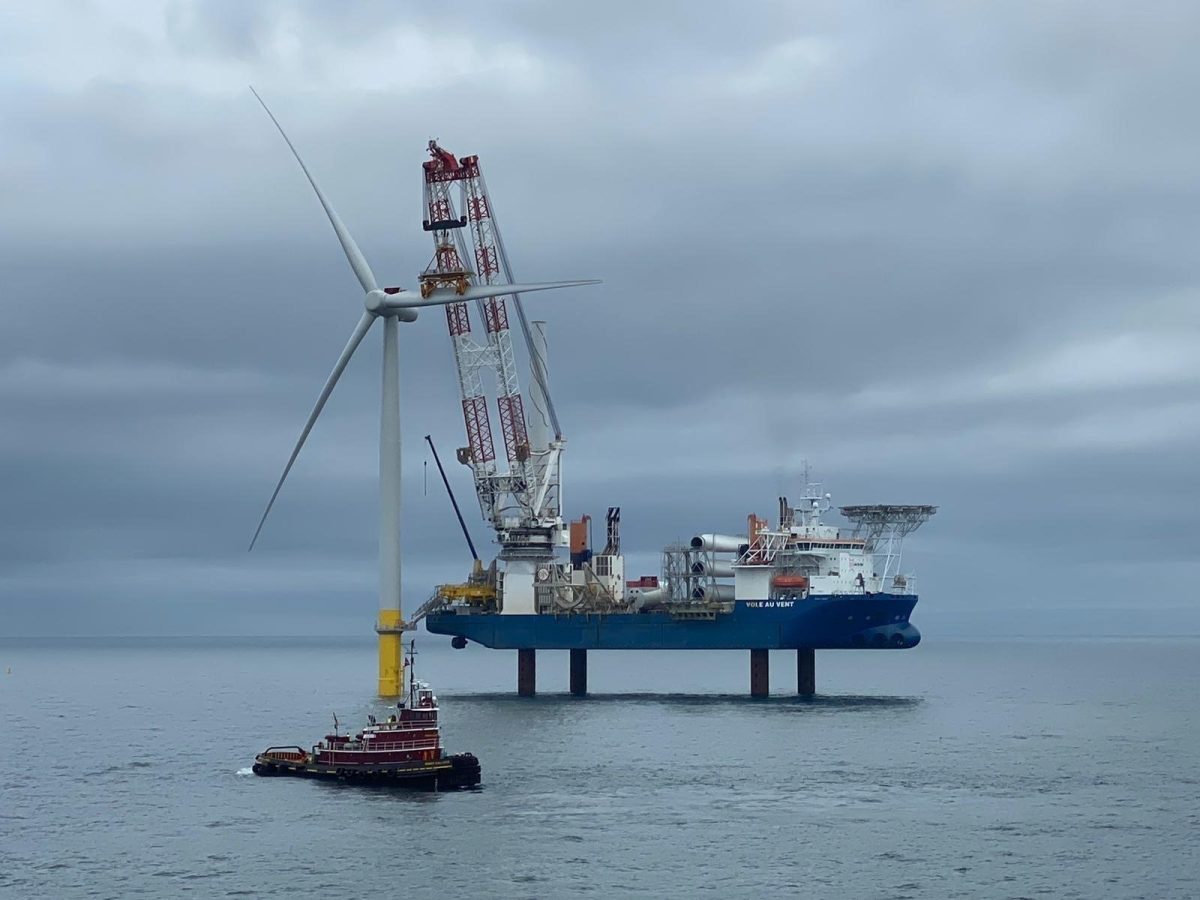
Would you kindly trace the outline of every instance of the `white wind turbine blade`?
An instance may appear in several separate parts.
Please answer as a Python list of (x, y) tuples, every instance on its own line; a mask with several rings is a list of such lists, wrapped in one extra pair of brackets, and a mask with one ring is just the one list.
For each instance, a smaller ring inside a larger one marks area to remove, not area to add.
[(459, 302), (478, 300), (501, 296), (602, 283), (598, 280), (576, 280), (569, 281), (517, 284), (503, 284), (471, 286), (461, 293), (456, 292), (453, 288), (440, 288), (432, 291), (428, 297), (422, 297), (418, 294), (403, 293), (384, 296), (383, 305), (388, 308), (399, 309), (446, 305)]
[(276, 499), (300, 451), (351, 357), (375, 321), (376, 316), (369, 312), (364, 312), (325, 384), (312, 411), (309, 416), (279, 480), (272, 494), (252, 539), (248, 550), (252, 550)]
[(290, 149), (308, 179), (327, 215), (350, 264), (365, 292), (378, 290), (377, 282), (365, 258), (354, 240), (336, 212), (328, 201), (282, 126), (251, 85), (250, 89), (273, 122)]

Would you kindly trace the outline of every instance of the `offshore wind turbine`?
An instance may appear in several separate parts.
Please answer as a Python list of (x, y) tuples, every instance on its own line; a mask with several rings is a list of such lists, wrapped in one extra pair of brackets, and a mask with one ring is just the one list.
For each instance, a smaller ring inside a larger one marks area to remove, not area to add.
[(399, 385), (398, 323), (416, 321), (419, 308), (507, 295), (599, 283), (593, 280), (498, 285), (460, 285), (459, 289), (425, 284), (416, 295), (394, 287), (380, 288), (367, 261), (277, 119), (259, 95), (251, 89), (291, 151), (313, 189), (364, 292), (364, 311), (317, 399), (268, 502), (249, 546), (252, 550), (287, 477), (313, 427), (352, 356), (378, 319), (383, 322), (383, 349), (379, 459), (380, 518), (379, 523), (379, 618), (376, 626), (379, 646), (378, 692), (381, 697), (392, 698), (403, 696), (405, 678), (401, 639), (405, 626), (401, 610), (401, 554), (400, 550), (401, 462)]

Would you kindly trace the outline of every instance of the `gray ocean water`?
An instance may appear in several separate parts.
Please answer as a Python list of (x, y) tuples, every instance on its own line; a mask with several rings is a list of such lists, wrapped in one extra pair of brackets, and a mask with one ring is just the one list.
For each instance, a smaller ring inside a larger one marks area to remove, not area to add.
[(373, 710), (374, 649), (371, 641), (175, 639), (0, 640), (0, 897), (428, 897), (697, 896), (1174, 898), (1200, 896), (1199, 640), (928, 642), (914, 651), (818, 653), (818, 700), (796, 700), (793, 655), (772, 653), (773, 698), (748, 699), (748, 653), (591, 653), (591, 697), (566, 696), (566, 652), (539, 654), (539, 698), (514, 698), (515, 653), (477, 649), (453, 652), (442, 639), (418, 638), (418, 668), (441, 695), (446, 745), (481, 757), (485, 786), (467, 794), (418, 794), (246, 775), (254, 753), (269, 743), (309, 743), (327, 730), (332, 712), (357, 725)]

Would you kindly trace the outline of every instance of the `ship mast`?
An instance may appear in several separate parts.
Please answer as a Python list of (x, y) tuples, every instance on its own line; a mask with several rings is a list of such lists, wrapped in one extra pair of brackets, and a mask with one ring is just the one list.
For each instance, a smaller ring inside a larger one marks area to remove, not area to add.
[(408, 706), (411, 710), (415, 705), (415, 669), (414, 665), (415, 655), (415, 639), (410, 639), (406, 662), (406, 666), (408, 674)]

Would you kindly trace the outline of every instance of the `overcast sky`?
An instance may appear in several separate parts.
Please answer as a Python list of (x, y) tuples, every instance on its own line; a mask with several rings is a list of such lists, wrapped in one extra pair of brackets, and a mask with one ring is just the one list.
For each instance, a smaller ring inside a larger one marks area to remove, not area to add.
[[(253, 554), (244, 549), (305, 416), (361, 311), (361, 294), (309, 186), (248, 90), (253, 82), (287, 128), (384, 283), (412, 285), (433, 251), (422, 222), (420, 166), (430, 136), (460, 155), (479, 153), (518, 278), (598, 277), (603, 286), (526, 298), (531, 315), (548, 320), (553, 392), (568, 439), (564, 497), (569, 516), (621, 505), (631, 575), (657, 572), (660, 546), (699, 531), (740, 531), (749, 511), (773, 515), (778, 493), (796, 495), (805, 458), (838, 503), (925, 502), (941, 509), (907, 548), (922, 598), (915, 619), (927, 633), (1200, 632), (1197, 442), (1200, 438), (1200, 118), (1200, 14), (1193, 3), (692, 3), (90, 2), (13, 5), (0, 35), (0, 634), (370, 633), (376, 606), (379, 333), (364, 343), (313, 433)], [(424, 491), (425, 433), (450, 456), (464, 441), (445, 317), (432, 310), (401, 331), (406, 610), (470, 566), (448, 504), (433, 475)], [(465, 468), (450, 470), (478, 542), (486, 539)]]

